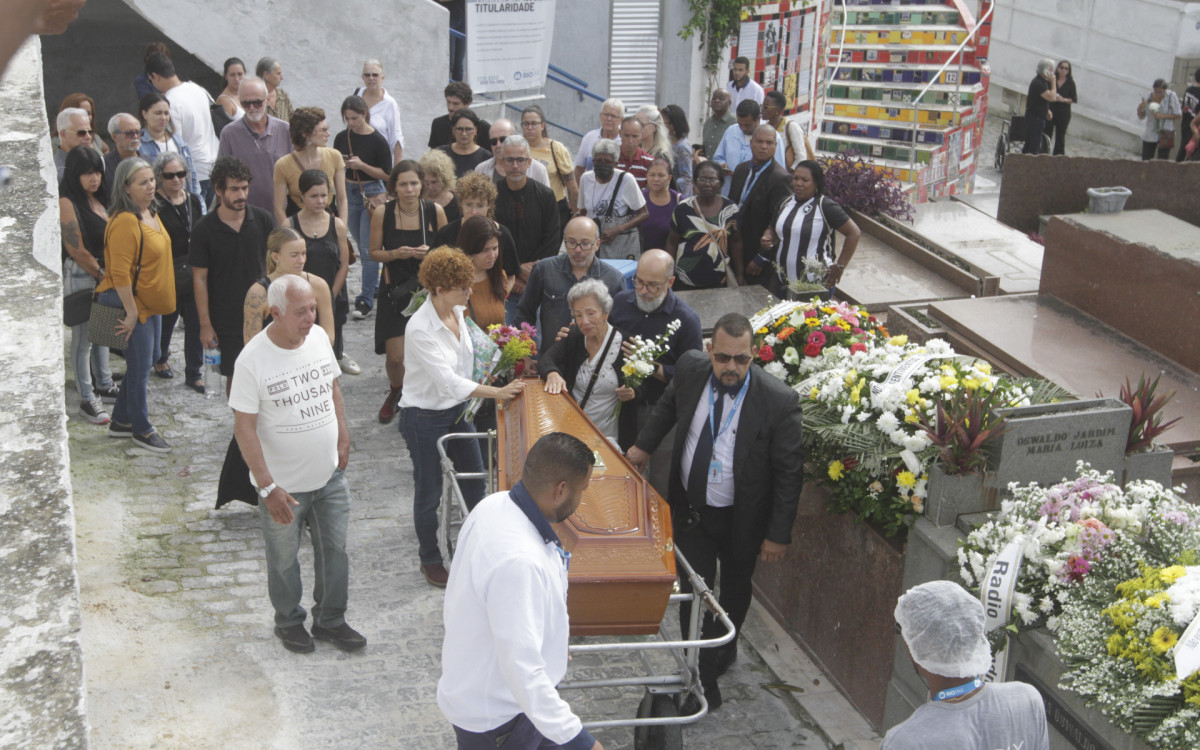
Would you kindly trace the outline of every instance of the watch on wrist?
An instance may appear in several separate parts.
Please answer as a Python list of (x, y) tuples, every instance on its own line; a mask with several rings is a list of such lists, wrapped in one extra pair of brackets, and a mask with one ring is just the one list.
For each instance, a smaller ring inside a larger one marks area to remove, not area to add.
[(257, 492), (260, 498), (265, 500), (277, 487), (276, 483), (272, 482), (272, 483), (265, 487), (258, 488)]

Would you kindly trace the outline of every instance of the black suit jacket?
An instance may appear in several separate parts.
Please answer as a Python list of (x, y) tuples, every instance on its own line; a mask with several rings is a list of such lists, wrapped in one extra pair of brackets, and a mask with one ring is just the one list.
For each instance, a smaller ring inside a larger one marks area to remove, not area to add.
[[(780, 544), (789, 544), (803, 480), (803, 455), (801, 413), (798, 394), (782, 382), (753, 364), (750, 369), (750, 384), (738, 419), (734, 453), (735, 496), (733, 537), (736, 554), (752, 557), (758, 554), (764, 538)], [(685, 510), (687, 502), (682, 483), (680, 462), (686, 443), (689, 425), (712, 374), (711, 362), (706, 352), (688, 351), (677, 361), (674, 377), (638, 435), (636, 446), (650, 454), (678, 421), (672, 454), (669, 499), (673, 511)]]
[[(793, 194), (791, 176), (784, 167), (772, 160), (770, 168), (756, 180), (751, 192), (740, 204), (738, 224), (742, 240), (743, 263), (747, 263), (761, 251), (760, 240), (764, 232), (771, 224), (779, 208), (787, 198)], [(739, 165), (734, 171), (731, 184), (730, 199), (737, 200), (750, 173), (752, 162), (748, 161)]]

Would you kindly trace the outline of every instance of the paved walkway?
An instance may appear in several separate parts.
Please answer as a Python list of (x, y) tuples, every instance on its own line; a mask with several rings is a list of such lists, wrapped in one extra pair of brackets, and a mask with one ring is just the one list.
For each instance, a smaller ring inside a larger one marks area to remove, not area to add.
[[(92, 748), (112, 748), (452, 748), (452, 732), (434, 702), (442, 639), (442, 592), (427, 585), (419, 573), (411, 517), (411, 464), (396, 425), (381, 426), (375, 416), (385, 389), (382, 360), (372, 352), (373, 318), (346, 324), (347, 351), (364, 367), (363, 375), (342, 377), (352, 436), (352, 452), (347, 474), (354, 495), (349, 544), (352, 567), (348, 621), (370, 639), (365, 651), (348, 655), (323, 642), (309, 656), (287, 653), (272, 634), (272, 612), (267, 598), (262, 543), (254, 510), (240, 503), (213, 510), (219, 472), (232, 429), (232, 416), (223, 398), (208, 400), (181, 385), (182, 359), (178, 335), (173, 347), (174, 380), (150, 379), (150, 417), (175, 450), (167, 456), (151, 455), (72, 415), (69, 425), (83, 616), (83, 639)], [(684, 734), (687, 748), (827, 748), (790, 692), (773, 693), (759, 686), (780, 679), (746, 646), (723, 682), (725, 706)], [(606, 689), (568, 696), (583, 716), (594, 719), (633, 717), (641, 692)], [(622, 655), (599, 657), (577, 658), (568, 677), (634, 674), (638, 663)], [(606, 749), (633, 747), (631, 729), (599, 732)], [(311, 585), (311, 549), (302, 553), (306, 587)], [(66, 384), (67, 413), (76, 414), (74, 385)]]

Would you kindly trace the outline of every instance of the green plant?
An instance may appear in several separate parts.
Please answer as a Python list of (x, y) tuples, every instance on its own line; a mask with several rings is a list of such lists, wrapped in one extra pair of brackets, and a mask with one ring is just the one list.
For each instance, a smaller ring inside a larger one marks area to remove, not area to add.
[(942, 470), (948, 475), (981, 474), (988, 458), (983, 448), (988, 441), (1006, 432), (1006, 420), (995, 415), (995, 409), (1006, 406), (1006, 397), (996, 389), (975, 388), (957, 390), (947, 399), (938, 402), (936, 417), (932, 422), (922, 417), (922, 425), (934, 446), (938, 448), (938, 457)]
[(682, 39), (689, 39), (698, 34), (701, 45), (704, 49), (704, 67), (711, 77), (719, 73), (723, 50), (735, 37), (740, 28), (743, 0), (687, 0), (691, 15), (688, 21), (678, 33)]
[(1121, 389), (1119, 399), (1132, 408), (1133, 412), (1125, 454), (1131, 454), (1149, 448), (1157, 438), (1182, 418), (1178, 417), (1164, 423), (1163, 407), (1175, 396), (1174, 392), (1161, 396), (1155, 396), (1161, 375), (1148, 383), (1142, 374), (1136, 387), (1132, 387), (1128, 377)]

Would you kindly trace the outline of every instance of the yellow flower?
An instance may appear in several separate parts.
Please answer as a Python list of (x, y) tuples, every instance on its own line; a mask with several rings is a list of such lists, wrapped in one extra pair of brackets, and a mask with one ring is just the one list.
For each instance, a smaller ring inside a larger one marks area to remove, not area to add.
[(957, 378), (953, 375), (943, 375), (939, 380), (942, 390), (952, 390), (956, 388), (958, 384)]
[(1186, 573), (1185, 567), (1180, 565), (1175, 565), (1164, 568), (1160, 572), (1160, 577), (1164, 583), (1168, 585), (1172, 584)]
[(763, 327), (759, 329), (756, 333), (760, 335), (764, 335), (768, 334), (768, 329), (765, 327)]
[(1156, 651), (1161, 654), (1166, 652), (1172, 648), (1178, 642), (1178, 635), (1171, 630), (1164, 626), (1157, 629), (1150, 637), (1150, 641)]
[(829, 464), (828, 471), (828, 475), (833, 481), (837, 481), (841, 479), (844, 473), (844, 464), (839, 460), (834, 460)]
[(975, 368), (985, 375), (990, 375), (992, 372), (992, 368), (989, 362), (982, 361), (977, 361), (975, 364)]
[(826, 306), (819, 308), (821, 312), (828, 315), (834, 313), (834, 308)]
[(906, 401), (908, 405), (916, 405), (920, 397), (919, 390), (917, 389), (910, 389), (906, 394)]
[(849, 323), (844, 320), (839, 320), (837, 323), (838, 327), (844, 330), (850, 330), (851, 327)]
[(1165, 592), (1161, 592), (1150, 597), (1145, 600), (1145, 604), (1150, 607), (1158, 608), (1161, 607), (1164, 602), (1170, 602), (1170, 597)]
[(1108, 638), (1106, 643), (1107, 651), (1110, 656), (1119, 656), (1124, 649), (1125, 645), (1125, 638), (1116, 632)]
[(910, 471), (901, 471), (897, 478), (897, 483), (901, 488), (908, 489), (912, 489), (916, 483), (916, 476)]
[(622, 373), (627, 376), (632, 376), (635, 372), (635, 368), (631, 362), (628, 362), (622, 366)]
[(906, 423), (913, 424), (920, 424), (920, 417), (918, 413), (914, 411), (907, 414), (904, 420)]
[(897, 335), (891, 337), (888, 341), (889, 344), (896, 346), (905, 346), (908, 342), (908, 337), (905, 335)]
[(857, 405), (860, 399), (861, 395), (861, 390), (862, 386), (861, 381), (859, 384), (855, 385), (851, 391), (850, 396), (851, 402)]
[(816, 327), (820, 325), (820, 319), (813, 317), (811, 318), (805, 318), (805, 325), (808, 327)]
[(810, 398), (815, 400), (819, 394), (819, 390), (816, 386), (812, 386), (810, 393)]
[(980, 380), (972, 378), (967, 378), (962, 381), (963, 386), (969, 391), (974, 391), (980, 386), (981, 382)]
[(858, 379), (858, 374), (856, 370), (852, 369), (846, 373), (845, 382), (847, 386), (853, 385)]

